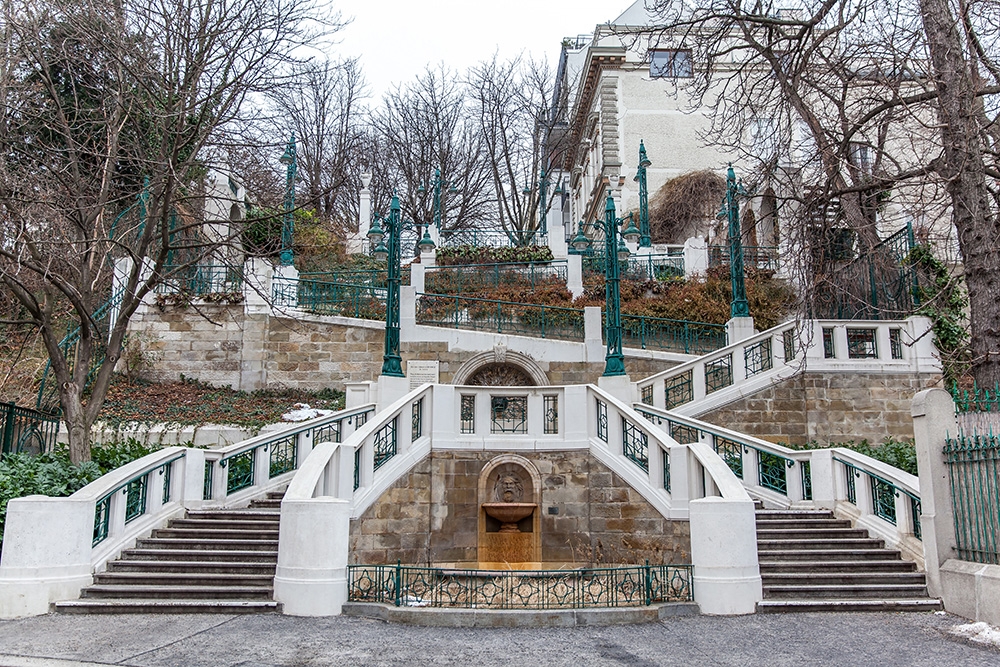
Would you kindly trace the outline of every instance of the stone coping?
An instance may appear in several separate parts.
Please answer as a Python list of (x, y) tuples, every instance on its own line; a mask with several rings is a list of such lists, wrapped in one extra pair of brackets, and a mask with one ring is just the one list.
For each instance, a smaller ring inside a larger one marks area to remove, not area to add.
[(343, 616), (366, 618), (401, 624), (434, 627), (566, 627), (634, 624), (656, 622), (670, 617), (699, 615), (701, 611), (695, 602), (667, 603), (657, 605), (632, 607), (572, 609), (522, 610), (500, 610), (457, 608), (432, 608), (398, 607), (382, 603), (348, 602), (343, 605)]

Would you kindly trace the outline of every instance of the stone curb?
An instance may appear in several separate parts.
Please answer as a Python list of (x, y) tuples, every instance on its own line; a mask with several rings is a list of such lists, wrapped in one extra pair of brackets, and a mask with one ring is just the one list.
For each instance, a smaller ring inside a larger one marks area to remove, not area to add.
[(424, 608), (400, 607), (379, 603), (350, 602), (343, 605), (342, 615), (346, 616), (374, 619), (394, 623), (432, 627), (564, 627), (632, 624), (656, 622), (670, 617), (698, 615), (700, 611), (697, 603), (687, 602), (638, 607), (618, 608), (532, 610), (496, 610), (457, 608)]

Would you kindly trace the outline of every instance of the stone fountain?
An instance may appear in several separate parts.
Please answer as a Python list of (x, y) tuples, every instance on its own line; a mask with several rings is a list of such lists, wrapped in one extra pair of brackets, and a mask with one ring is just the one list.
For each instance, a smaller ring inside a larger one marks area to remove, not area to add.
[(490, 462), (483, 470), (480, 480), (480, 501), (479, 560), (480, 567), (494, 569), (529, 569), (538, 565), (540, 552), (538, 504), (539, 494), (539, 477), (531, 463), (519, 456), (503, 455)]

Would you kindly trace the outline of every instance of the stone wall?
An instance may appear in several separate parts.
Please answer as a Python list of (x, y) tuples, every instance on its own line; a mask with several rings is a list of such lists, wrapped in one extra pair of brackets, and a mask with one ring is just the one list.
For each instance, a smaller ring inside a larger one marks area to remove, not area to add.
[(920, 390), (936, 383), (940, 376), (933, 374), (806, 373), (789, 379), (698, 417), (702, 420), (773, 442), (802, 444), (813, 439), (823, 444), (865, 439), (878, 444), (887, 436), (913, 438), (913, 421), (910, 413), (912, 397)]
[[(521, 452), (538, 470), (541, 476), (541, 497), (537, 511), (541, 512), (541, 558), (545, 566), (612, 564), (673, 564), (690, 562), (690, 542), (688, 522), (667, 520), (617, 475), (586, 452)], [(474, 566), (478, 562), (479, 478), (484, 467), (498, 452), (452, 452), (434, 451), (382, 495), (359, 519), (351, 522), (351, 564), (382, 564), (393, 563)]]
[[(159, 358), (147, 375), (157, 381), (177, 380), (182, 375), (218, 386), (228, 385), (246, 390), (268, 387), (288, 387), (315, 390), (326, 388), (344, 389), (345, 383), (377, 380), (382, 366), (384, 330), (359, 321), (357, 326), (321, 321), (303, 321), (260, 313), (246, 315), (242, 305), (207, 304), (187, 309), (171, 307), (162, 311), (155, 307), (144, 308), (133, 319), (129, 331), (148, 333), (150, 350)], [(448, 342), (402, 342), (399, 350), (404, 363), (412, 359), (440, 361), (440, 382), (450, 383), (461, 366), (484, 350), (456, 349)], [(604, 363), (534, 360), (553, 385), (593, 383), (604, 372)], [(629, 356), (626, 351), (626, 368), (633, 378), (641, 378), (671, 368), (675, 361)]]

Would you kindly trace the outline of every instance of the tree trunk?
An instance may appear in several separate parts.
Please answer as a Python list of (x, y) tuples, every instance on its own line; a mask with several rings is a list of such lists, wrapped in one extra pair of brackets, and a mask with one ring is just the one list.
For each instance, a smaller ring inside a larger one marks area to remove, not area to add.
[(952, 213), (963, 258), (970, 303), (972, 374), (979, 386), (994, 388), (1000, 381), (1000, 285), (1000, 223), (991, 207), (986, 182), (984, 156), (976, 113), (976, 93), (971, 64), (966, 58), (962, 36), (946, 0), (920, 0), (920, 9), (939, 94), (937, 110), (942, 142), (942, 155), (936, 170), (946, 181), (952, 205)]
[(67, 426), (70, 461), (77, 465), (91, 460), (90, 435), (92, 424), (88, 422), (86, 410), (79, 398), (81, 393), (78, 387), (71, 386), (61, 389), (61, 399), (65, 421)]

